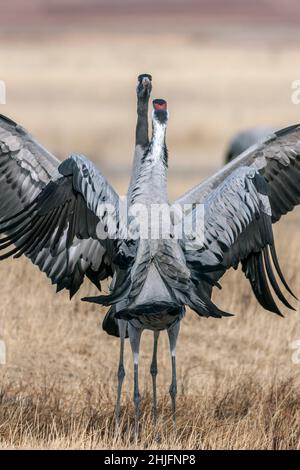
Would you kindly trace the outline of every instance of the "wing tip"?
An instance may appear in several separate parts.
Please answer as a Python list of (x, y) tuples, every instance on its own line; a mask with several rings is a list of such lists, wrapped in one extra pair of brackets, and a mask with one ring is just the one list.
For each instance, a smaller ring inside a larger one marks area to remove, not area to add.
[(101, 302), (99, 301), (102, 296), (98, 296), (94, 297), (85, 297), (81, 298), (81, 301), (86, 302), (95, 303), (100, 304)]
[(4, 121), (6, 123), (15, 127), (19, 126), (18, 125), (17, 123), (8, 117), (2, 114), (0, 114), (0, 120)]
[(285, 135), (292, 131), (297, 129), (298, 127), (300, 130), (300, 124), (295, 124), (278, 130), (273, 133), (278, 137), (284, 136)]

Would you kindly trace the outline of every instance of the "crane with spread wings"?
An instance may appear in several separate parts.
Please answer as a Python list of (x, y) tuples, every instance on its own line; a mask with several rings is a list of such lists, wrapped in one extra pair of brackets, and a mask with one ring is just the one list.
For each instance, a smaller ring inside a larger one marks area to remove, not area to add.
[[(129, 236), (121, 212), (121, 199), (104, 176), (89, 159), (82, 155), (73, 154), (61, 162), (43, 147), (22, 127), (4, 116), (0, 118), (0, 259), (25, 255), (47, 275), (58, 290), (67, 289), (72, 297), (79, 289), (85, 277), (92, 281), (101, 291), (101, 282), (112, 277), (109, 294), (83, 299), (110, 307), (102, 326), (110, 334), (120, 337), (120, 359), (118, 371), (118, 393), (115, 419), (119, 422), (121, 391), (125, 373), (123, 361), (125, 337), (129, 336), (134, 362), (135, 435), (137, 439), (140, 401), (138, 377), (139, 350), (141, 334), (144, 329), (153, 330), (154, 344), (151, 371), (153, 383), (153, 408), (156, 421), (156, 396), (157, 348), (160, 331), (167, 330), (170, 346), (172, 369), (172, 380), (170, 388), (174, 423), (176, 412), (176, 345), (180, 323), (187, 305), (200, 316), (219, 318), (230, 315), (212, 302), (211, 295), (214, 287), (220, 287), (220, 279), (229, 268), (241, 267), (258, 301), (266, 309), (281, 316), (273, 294), (288, 308), (293, 308), (283, 293), (278, 280), (293, 295), (281, 271), (275, 248), (272, 225), (300, 202), (300, 124), (273, 133), (267, 139), (246, 151), (211, 177), (188, 192), (172, 204), (168, 202), (167, 187), (168, 154), (166, 140), (168, 113), (166, 100), (153, 100), (152, 125), (153, 129), (151, 141), (148, 136), (148, 104), (152, 86), (151, 75), (145, 74), (138, 77), (137, 94), (138, 103), (135, 154), (132, 175), (127, 195), (129, 209), (136, 205), (144, 207), (149, 213), (153, 207), (162, 205), (170, 209), (165, 213), (171, 228), (166, 236), (151, 236), (151, 220), (146, 236), (141, 236), (140, 222), (134, 222), (133, 236)], [(174, 236), (174, 219), (172, 212), (175, 206), (181, 208), (183, 221), (196, 218), (200, 204), (204, 214), (200, 243), (196, 233), (182, 233), (182, 237)]]

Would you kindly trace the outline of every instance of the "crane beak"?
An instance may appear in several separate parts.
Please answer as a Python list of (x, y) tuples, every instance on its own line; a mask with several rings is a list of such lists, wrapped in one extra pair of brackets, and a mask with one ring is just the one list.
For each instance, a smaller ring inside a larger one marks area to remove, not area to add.
[(150, 87), (151, 83), (150, 79), (148, 77), (144, 77), (142, 80), (142, 84), (143, 88), (147, 89), (148, 88)]

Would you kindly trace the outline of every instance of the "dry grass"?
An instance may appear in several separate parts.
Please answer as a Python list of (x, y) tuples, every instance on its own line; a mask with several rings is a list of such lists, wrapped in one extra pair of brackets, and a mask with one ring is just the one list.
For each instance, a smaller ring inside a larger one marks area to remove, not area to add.
[[(75, 150), (91, 155), (111, 175), (117, 189), (122, 193), (126, 187), (125, 175), (131, 160), (133, 131), (135, 118), (133, 81), (138, 72), (151, 71), (154, 77), (154, 95), (168, 97), (172, 114), (169, 129), (171, 196), (181, 193), (219, 165), (226, 141), (236, 128), (258, 124), (285, 125), (298, 120), (299, 109), (290, 103), (290, 82), (295, 79), (294, 64), (299, 62), (299, 50), (292, 47), (273, 48), (271, 44), (261, 48), (235, 43), (217, 44), (186, 36), (158, 35), (150, 41), (147, 35), (119, 37), (99, 34), (89, 37), (65, 37), (46, 41), (2, 42), (0, 46), (2, 79), (7, 81), (8, 103), (1, 111), (20, 121), (61, 157)], [(299, 313), (294, 311), (280, 319), (258, 307), (241, 273), (228, 273), (223, 282), (223, 291), (215, 293), (218, 304), (238, 315), (230, 319), (204, 321), (189, 311), (183, 322), (178, 349), (178, 428), (176, 436), (172, 433), (169, 398), (167, 394), (170, 378), (170, 363), (166, 334), (162, 335), (159, 346), (159, 428), (161, 443), (156, 443), (151, 420), (151, 383), (149, 371), (152, 340), (149, 332), (143, 333), (140, 374), (142, 396), (141, 441), (138, 448), (225, 448), (236, 449), (259, 448), (300, 448), (300, 415), (299, 366), (292, 364), (290, 343), (300, 337)], [(122, 433), (114, 437), (113, 416), (116, 387), (116, 368), (118, 357), (118, 341), (104, 334), (99, 325), (105, 311), (80, 302), (80, 297), (94, 291), (88, 284), (71, 303), (65, 293), (55, 294), (48, 281), (26, 259), (1, 263), (0, 335), (7, 344), (7, 365), (0, 368), (0, 448), (132, 448), (132, 365), (128, 344), (126, 352), (126, 378), (124, 388)], [(278, 250), (287, 279), (299, 294), (299, 212), (295, 211), (276, 227)], [(183, 178), (183, 170), (191, 172)]]
[[(279, 449), (300, 448), (300, 415), (299, 366), (292, 364), (290, 344), (300, 337), (298, 312), (286, 312), (285, 320), (263, 311), (254, 300), (247, 283), (239, 273), (230, 272), (224, 279), (223, 290), (216, 295), (217, 303), (237, 314), (231, 319), (200, 319), (190, 311), (183, 321), (178, 350), (178, 428), (176, 436), (172, 432), (170, 405), (167, 394), (170, 378), (170, 364), (166, 334), (161, 335), (159, 347), (159, 430), (162, 442), (157, 444), (151, 420), (151, 381), (149, 372), (152, 340), (150, 332), (145, 332), (142, 339), (140, 376), (142, 397), (141, 440), (138, 448), (195, 448), (222, 449), (275, 448)], [(79, 302), (80, 296), (94, 291), (89, 285), (71, 303), (65, 293), (55, 295), (46, 278), (26, 260), (6, 261), (2, 266), (2, 293), (0, 313), (3, 335), (8, 348), (7, 366), (1, 367), (0, 410), (0, 448), (133, 448), (132, 364), (129, 344), (126, 345), (126, 378), (124, 387), (122, 432), (119, 437), (114, 435), (113, 415), (116, 391), (116, 369), (118, 357), (118, 340), (107, 336), (98, 326), (105, 310)], [(299, 223), (296, 215), (287, 217), (275, 232), (284, 271), (291, 284), (297, 289), (298, 284), (299, 246), (296, 230)], [(286, 249), (286, 229), (289, 245)]]
[(95, 383), (86, 384), (86, 389), (73, 393), (67, 400), (64, 390), (57, 385), (46, 383), (39, 388), (30, 387), (28, 396), (25, 390), (14, 389), (11, 385), (5, 385), (5, 391), (1, 395), (1, 448), (37, 448), (60, 449), (70, 448), (91, 449), (133, 449), (261, 449), (299, 449), (300, 431), (299, 413), (300, 399), (299, 392), (292, 380), (277, 381), (268, 387), (261, 386), (255, 378), (244, 375), (219, 384), (217, 388), (200, 390), (196, 395), (180, 395), (178, 400), (177, 421), (177, 430), (175, 435), (169, 413), (169, 404), (166, 396), (160, 399), (158, 428), (159, 442), (151, 420), (151, 400), (147, 394), (144, 398), (142, 407), (140, 443), (137, 447), (133, 440), (133, 412), (131, 404), (127, 401), (123, 409), (124, 415), (121, 423), (120, 434), (116, 435), (114, 428), (112, 396), (103, 399), (103, 393), (108, 391), (101, 388), (95, 392)]

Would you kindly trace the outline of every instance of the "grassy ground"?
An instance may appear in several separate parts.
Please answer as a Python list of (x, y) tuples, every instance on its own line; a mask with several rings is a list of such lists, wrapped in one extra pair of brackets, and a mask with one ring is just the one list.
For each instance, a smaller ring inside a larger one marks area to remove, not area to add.
[[(135, 78), (139, 72), (152, 72), (154, 79), (154, 96), (168, 98), (171, 115), (169, 127), (170, 165), (170, 196), (177, 196), (219, 166), (228, 139), (236, 129), (261, 124), (281, 127), (299, 121), (299, 107), (292, 105), (290, 98), (292, 80), (296, 79), (294, 66), (300, 59), (299, 50), (292, 45), (277, 47), (270, 44), (259, 47), (231, 42), (218, 44), (190, 36), (158, 35), (154, 39), (142, 34), (123, 37), (96, 34), (83, 38), (68, 36), (58, 39), (0, 42), (1, 78), (7, 82), (7, 105), (0, 110), (19, 121), (61, 158), (73, 151), (82, 152), (94, 159), (111, 178), (120, 193), (124, 193), (132, 154), (135, 114)], [(232, 319), (198, 319), (191, 311), (183, 321), (178, 350), (178, 431), (173, 435), (168, 394), (170, 363), (166, 334), (161, 335), (159, 347), (159, 429), (162, 442), (156, 443), (151, 420), (151, 380), (149, 372), (152, 340), (149, 332), (144, 333), (142, 339), (140, 378), (142, 396), (141, 440), (138, 448), (300, 448), (300, 416), (299, 367), (292, 362), (291, 342), (300, 338), (299, 312), (290, 312), (284, 320), (263, 311), (254, 300), (247, 283), (240, 273), (228, 273), (215, 299), (219, 305), (237, 314)], [(119, 342), (103, 333), (100, 326), (105, 311), (80, 302), (80, 297), (95, 290), (87, 285), (71, 303), (66, 293), (56, 294), (46, 278), (25, 259), (2, 262), (0, 267), (1, 283), (0, 334), (7, 346), (7, 364), (0, 367), (0, 448), (132, 448), (132, 363), (128, 344), (126, 351), (126, 378), (124, 387), (122, 433), (114, 437), (113, 416), (116, 391), (116, 371)], [(275, 227), (278, 251), (286, 277), (299, 296), (299, 210), (285, 218)]]
[[(287, 313), (284, 319), (265, 312), (254, 301), (246, 282), (238, 273), (229, 273), (224, 280), (223, 290), (216, 298), (217, 303), (237, 314), (229, 320), (199, 319), (190, 311), (183, 321), (178, 350), (178, 430), (176, 436), (172, 432), (170, 405), (167, 394), (170, 378), (170, 367), (166, 334), (161, 335), (159, 349), (159, 428), (162, 439), (160, 444), (156, 443), (151, 420), (151, 383), (149, 371), (152, 339), (149, 332), (143, 333), (140, 374), (142, 398), (141, 448), (299, 448), (300, 411), (299, 366), (292, 364), (291, 343), (300, 338), (300, 330), (297, 312)], [(65, 294), (55, 295), (47, 280), (25, 260), (13, 263), (6, 262), (3, 267), (1, 318), (8, 354), (6, 366), (1, 368), (0, 444), (2, 448), (101, 448), (132, 448), (132, 364), (128, 344), (126, 358), (126, 379), (124, 388), (122, 434), (116, 439), (114, 435), (113, 417), (116, 389), (116, 368), (118, 356), (118, 340), (107, 336), (98, 326), (104, 311), (80, 303), (79, 298), (69, 302)], [(284, 270), (291, 284), (297, 289), (297, 274), (294, 266), (298, 264), (299, 243), (296, 236), (289, 235), (289, 250), (285, 249), (285, 228), (295, 229), (295, 220), (291, 220), (277, 231), (278, 247)]]

